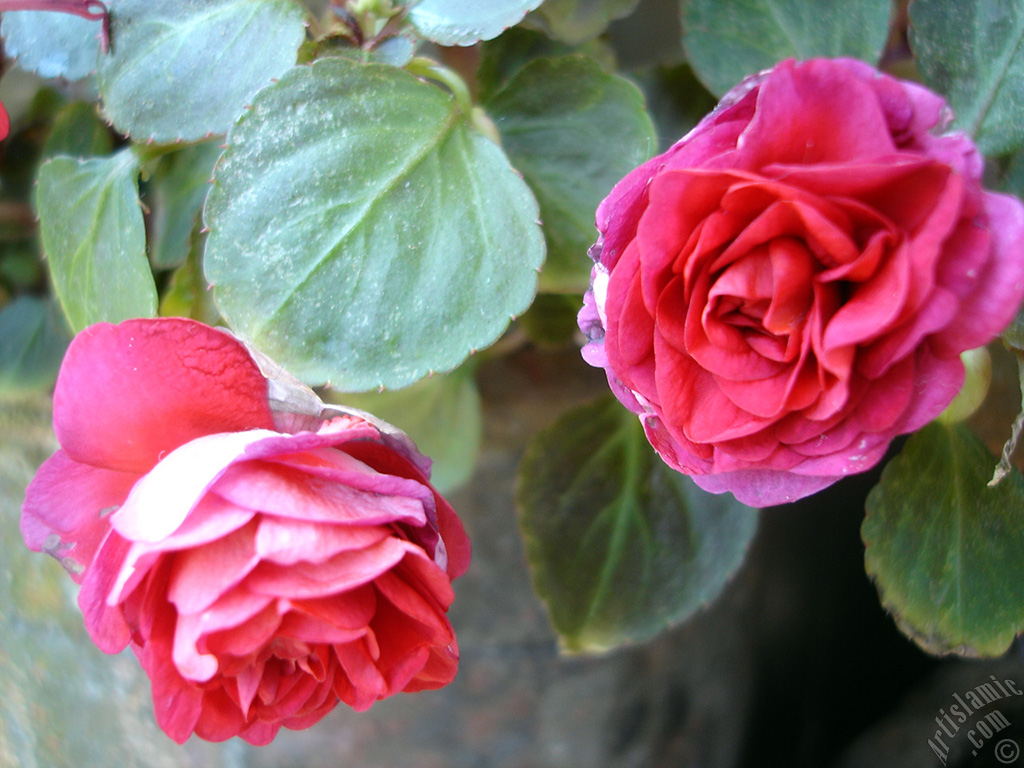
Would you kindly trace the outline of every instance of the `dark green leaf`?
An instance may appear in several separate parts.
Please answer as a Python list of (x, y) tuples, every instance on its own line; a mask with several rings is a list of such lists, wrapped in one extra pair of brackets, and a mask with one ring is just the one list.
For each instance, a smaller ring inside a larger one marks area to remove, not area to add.
[(23, 394), (30, 391), (47, 389), (54, 384), (70, 335), (59, 309), (53, 302), (23, 295), (0, 309), (0, 397)]
[(1024, 309), (1018, 309), (1017, 313), (1008, 327), (1004, 330), (1002, 338), (1009, 347), (1019, 354), (1024, 353)]
[(686, 57), (683, 48), (683, 31), (680, 7), (680, 0), (647, 0), (638, 4), (633, 12), (610, 25), (606, 35), (614, 50), (619, 69), (633, 74), (653, 66), (674, 66), (686, 61)]
[(445, 492), (463, 484), (470, 478), (476, 462), (483, 430), (480, 398), (473, 375), (474, 366), (464, 365), (450, 373), (424, 379), (406, 388), (375, 393), (347, 394), (339, 393), (331, 396), (329, 400), (367, 411), (405, 431), (424, 454), (433, 460), (431, 481), (438, 490)]
[(506, 29), (515, 25), (530, 11), (538, 7), (542, 0), (449, 0), (414, 0), (409, 11), (409, 18), (419, 33), (428, 39), (442, 45), (454, 45), (467, 46), (482, 40), (488, 40), (498, 36)]
[(688, 65), (663, 68), (658, 67), (633, 75), (645, 96), (650, 114), (659, 132), (659, 151), (666, 151), (677, 141), (697, 125), (699, 121), (715, 107), (717, 100), (699, 81)]
[(603, 32), (611, 21), (627, 16), (637, 7), (639, 0), (546, 0), (537, 12), (542, 17), (548, 29), (553, 36), (570, 44), (579, 44), (595, 37)]
[(538, 436), (527, 450), (520, 472), (518, 496), (522, 526), (535, 589), (544, 601), (564, 649), (571, 651), (602, 651), (625, 643), (642, 641), (683, 620), (714, 599), (739, 567), (756, 529), (757, 513), (727, 495), (715, 496), (700, 491), (689, 478), (668, 468), (649, 447), (638, 418), (609, 396), (592, 405), (576, 408)]
[(328, 58), (291, 71), (257, 97), (252, 108), (232, 130), (206, 206), (206, 221), (211, 230), (204, 267), (222, 313), (239, 333), (305, 381), (351, 391), (407, 385), (431, 372), (453, 369), (473, 351), (489, 345), (532, 300), (544, 250), (534, 197), (496, 145), (474, 131), (446, 92), (394, 67)]
[[(39, 256), (37, 240), (30, 235), (21, 236), (16, 225), (0, 228), (5, 235), (0, 240), (0, 281), (16, 293), (40, 288), (45, 276), (45, 268)], [(16, 233), (8, 240), (5, 232), (10, 229)]]
[(998, 189), (1020, 197), (1024, 197), (1024, 151), (1019, 151), (1001, 158), (1001, 163), (997, 164), (993, 163), (990, 167), (996, 169), (995, 173), (996, 179), (995, 185)]
[(684, 0), (684, 45), (693, 68), (710, 90), (720, 96), (746, 76), (771, 67), (781, 60), (791, 57), (799, 58), (849, 56), (873, 63), (879, 59), (887, 37), (892, 0)]
[(531, 341), (542, 348), (554, 348), (578, 345), (579, 328), (577, 324), (577, 316), (581, 307), (581, 299), (578, 295), (546, 293), (538, 295), (528, 311), (517, 321)]
[(586, 252), (597, 236), (593, 216), (599, 203), (625, 174), (652, 155), (656, 145), (654, 128), (644, 108), (643, 96), (633, 84), (618, 76), (605, 73), (596, 62), (580, 55), (555, 59), (538, 59), (525, 66), (486, 106), (499, 129), (505, 149), (513, 163), (533, 189), (539, 201), (549, 255), (541, 276), (541, 290), (580, 293), (588, 286), (592, 263)]
[(99, 84), (106, 115), (119, 130), (138, 139), (168, 143), (201, 139), (211, 134), (224, 133), (257, 91), (294, 64), (304, 33), (304, 15), (301, 7), (290, 0), (117, 0), (111, 16), (112, 54), (100, 57)]
[(147, 184), (147, 200), (151, 212), (151, 261), (157, 269), (174, 268), (184, 263), (189, 250), (191, 235), (209, 189), (214, 165), (222, 152), (220, 140), (185, 147), (161, 158)]
[(971, 656), (1000, 656), (1024, 627), (1024, 600), (1018, 587), (1024, 567), (1024, 481), (1015, 470), (993, 487), (988, 486), (996, 460), (972, 433), (960, 424), (950, 428), (933, 423), (911, 437), (901, 452), (884, 470), (880, 484), (869, 494), (862, 536), (866, 545), (866, 570), (878, 586), (882, 601), (905, 633), (931, 654), (956, 653)]
[(45, 78), (81, 79), (96, 71), (100, 45), (101, 22), (63, 13), (35, 11), (3, 12), (0, 27), (6, 55), (16, 59), (23, 69), (34, 72)]
[(161, 294), (159, 314), (166, 317), (188, 317), (212, 326), (225, 324), (216, 307), (202, 271), (202, 252), (205, 245), (206, 235), (200, 232), (200, 222), (197, 221), (189, 238), (189, 246), (186, 261), (172, 272), (166, 287)]
[(603, 40), (596, 40), (581, 47), (574, 47), (555, 40), (540, 32), (523, 26), (519, 26), (508, 30), (497, 38), (480, 45), (480, 62), (477, 71), (477, 84), (480, 101), (486, 101), (510, 80), (513, 75), (534, 59), (569, 55), (575, 53), (583, 53), (598, 61), (609, 71), (615, 68), (615, 55)]
[(1021, 147), (1024, 142), (1024, 7), (1018, 0), (973, 0), (969, 2), (948, 2), (944, 0), (916, 0), (911, 6), (911, 42), (921, 74), (928, 85), (946, 96), (957, 117), (953, 126), (963, 130), (975, 139), (983, 153), (990, 155), (1002, 154)]
[(64, 155), (83, 158), (110, 154), (113, 148), (113, 139), (107, 126), (98, 116), (95, 105), (80, 101), (68, 103), (58, 112), (42, 152), (44, 158)]
[(110, 157), (86, 160), (58, 157), (47, 161), (40, 169), (36, 200), (42, 240), (55, 292), (72, 327), (76, 332), (93, 323), (101, 321), (118, 322), (128, 318), (154, 316), (156, 308), (156, 292), (145, 251), (145, 233), (137, 186), (138, 165), (135, 157), (128, 149)]

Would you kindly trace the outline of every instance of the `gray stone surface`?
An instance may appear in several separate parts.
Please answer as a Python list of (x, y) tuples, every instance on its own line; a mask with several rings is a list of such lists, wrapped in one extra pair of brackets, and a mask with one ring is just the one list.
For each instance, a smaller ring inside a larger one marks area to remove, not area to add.
[(24, 550), (16, 524), (23, 490), (35, 467), (54, 447), (46, 401), (0, 405), (0, 526), (0, 766), (102, 768), (114, 765), (171, 768), (337, 768), (629, 768), (696, 765), (718, 768), (736, 764), (749, 705), (751, 632), (744, 619), (752, 595), (741, 577), (712, 608), (650, 644), (594, 658), (560, 656), (543, 609), (531, 590), (513, 506), (518, 458), (530, 437), (569, 406), (605, 390), (601, 374), (577, 363), (578, 358), (526, 354), (482, 366), (486, 434), (479, 466), (470, 485), (450, 495), (474, 542), (474, 562), (468, 574), (456, 583), (457, 598), (451, 614), (462, 652), (459, 677), (441, 691), (398, 696), (359, 714), (341, 707), (307, 732), (283, 731), (270, 746), (256, 749), (236, 740), (217, 746), (194, 739), (181, 748), (166, 738), (152, 722), (147, 684), (130, 653), (108, 658), (93, 647), (83, 631), (72, 584), (55, 562)]

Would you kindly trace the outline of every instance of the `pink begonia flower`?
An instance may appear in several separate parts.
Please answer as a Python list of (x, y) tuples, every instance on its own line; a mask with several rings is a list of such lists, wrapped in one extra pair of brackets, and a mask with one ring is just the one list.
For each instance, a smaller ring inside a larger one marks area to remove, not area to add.
[(187, 319), (157, 319), (93, 325), (74, 338), (63, 363), (54, 394), (54, 426), (61, 448), (43, 464), (27, 491), (20, 527), (28, 547), (54, 555), (80, 585), (79, 602), (89, 634), (102, 651), (115, 653), (130, 645), (151, 679), (155, 718), (168, 736), (181, 743), (193, 734), (220, 741), (236, 735), (254, 744), (267, 744), (282, 726), (297, 729), (314, 724), (341, 701), (359, 711), (396, 692), (440, 688), (455, 677), (459, 650), (446, 614), (453, 597), (451, 580), (465, 572), (471, 554), (468, 540), (455, 513), (429, 483), (429, 463), (403, 433), (357, 410), (326, 409), (311, 391), (275, 375), (268, 379), (243, 345), (228, 334)]
[(665, 462), (713, 493), (729, 491), (748, 505), (766, 506), (800, 499), (879, 462), (893, 437), (918, 429), (941, 412), (960, 389), (964, 373), (959, 354), (989, 342), (1009, 323), (1024, 294), (1024, 207), (1017, 199), (981, 189), (982, 157), (964, 133), (944, 131), (952, 116), (942, 98), (920, 86), (890, 77), (857, 60), (786, 61), (739, 84), (689, 135), (621, 180), (597, 210), (598, 243), (590, 251), (596, 263), (579, 322), (589, 341), (582, 353), (591, 364), (605, 368), (613, 391), (642, 421), (649, 440)]

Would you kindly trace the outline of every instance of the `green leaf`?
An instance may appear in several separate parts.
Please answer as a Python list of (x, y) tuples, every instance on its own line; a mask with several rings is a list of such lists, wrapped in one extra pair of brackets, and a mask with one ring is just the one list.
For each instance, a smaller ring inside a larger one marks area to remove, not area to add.
[(1024, 626), (1024, 598), (1017, 586), (1024, 568), (1024, 481), (1015, 470), (993, 487), (987, 486), (996, 459), (962, 424), (948, 428), (933, 422), (908, 440), (901, 453), (885, 468), (880, 482), (869, 495), (862, 536), (866, 546), (866, 571), (876, 582), (883, 603), (906, 634), (926, 650), (934, 654), (956, 653), (969, 656), (997, 656), (1004, 652)]
[(706, 495), (687, 477), (668, 468), (650, 448), (637, 418), (608, 395), (594, 404), (574, 409), (540, 434), (528, 448), (520, 471), (518, 497), (522, 527), (535, 590), (546, 604), (563, 648), (568, 651), (603, 651), (625, 643), (642, 641), (685, 619), (716, 597), (742, 563), (757, 525), (757, 512), (740, 504), (728, 495)]
[(93, 323), (102, 321), (117, 322), (128, 318), (154, 316), (156, 308), (156, 290), (145, 252), (145, 232), (137, 185), (138, 166), (134, 154), (126, 149), (110, 157), (84, 160), (62, 157), (52, 158), (40, 168), (36, 201), (43, 247), (48, 260), (53, 286), (66, 316), (76, 332)]
[(1003, 157), (998, 170), (997, 179), (998, 189), (1020, 197), (1024, 197), (1024, 151), (1019, 151)]
[(66, 348), (70, 341), (70, 334), (58, 307), (51, 301), (29, 296), (20, 296), (0, 310), (0, 397), (20, 396), (28, 392), (47, 389), (54, 384)]
[(109, 155), (113, 148), (113, 140), (107, 125), (99, 118), (94, 104), (81, 101), (76, 101), (68, 104), (61, 109), (56, 116), (51, 130), (43, 147), (42, 156), (46, 158), (62, 155), (80, 158)]
[(99, 85), (106, 115), (119, 130), (139, 140), (165, 142), (198, 140), (211, 134), (224, 133), (257, 91), (294, 64), (304, 33), (304, 12), (293, 0), (117, 0), (111, 16), (112, 54), (100, 58)]
[(473, 375), (473, 366), (467, 364), (446, 375), (436, 375), (399, 390), (386, 390), (380, 393), (332, 394), (329, 400), (369, 412), (406, 432), (424, 454), (433, 460), (431, 481), (438, 490), (445, 492), (464, 484), (470, 477), (475, 466), (483, 431), (481, 404)]
[(188, 254), (193, 230), (209, 190), (214, 166), (222, 151), (220, 140), (187, 146), (161, 158), (146, 186), (146, 199), (151, 212), (150, 223), (151, 259), (154, 266), (159, 269), (175, 268), (184, 263)]
[(532, 343), (542, 348), (552, 349), (578, 347), (579, 328), (576, 320), (581, 306), (580, 296), (572, 294), (543, 293), (538, 295), (528, 311), (518, 319), (518, 323)]
[(614, 70), (616, 63), (614, 51), (602, 40), (598, 39), (580, 47), (574, 47), (553, 39), (539, 31), (521, 25), (508, 30), (497, 38), (480, 45), (480, 60), (476, 75), (478, 96), (481, 102), (486, 102), (521, 69), (532, 60), (545, 57), (555, 57), (581, 53), (599, 61), (608, 72)]
[(548, 30), (553, 36), (570, 44), (579, 44), (595, 37), (603, 32), (611, 21), (624, 17), (632, 13), (640, 0), (546, 0), (537, 12), (545, 22)]
[(953, 126), (963, 130), (975, 139), (984, 155), (998, 155), (1020, 148), (1024, 142), (1024, 6), (1016, 0), (977, 0), (951, 3), (944, 0), (917, 0), (910, 6), (911, 28), (910, 40), (922, 76), (927, 84), (946, 96), (957, 117)]
[(307, 383), (351, 391), (405, 386), (430, 372), (454, 369), (472, 350), (487, 347), (532, 300), (544, 249), (535, 199), (495, 144), (473, 131), (449, 94), (395, 67), (328, 58), (291, 71), (256, 97), (252, 110), (233, 127), (204, 212), (210, 232), (204, 266), (221, 311), (235, 330)]
[(892, 0), (684, 0), (684, 46), (694, 70), (711, 91), (721, 96), (746, 76), (771, 67), (781, 60), (792, 57), (799, 58), (849, 56), (873, 63), (878, 61), (887, 38)]
[(3, 12), (0, 22), (0, 33), (4, 40), (4, 49), (7, 56), (17, 59), (20, 66), (45, 78), (81, 79), (96, 71), (100, 45), (101, 22), (63, 13), (34, 11)]
[(186, 261), (172, 272), (161, 294), (159, 309), (159, 315), (166, 317), (188, 317), (212, 326), (225, 324), (216, 307), (202, 271), (202, 252), (205, 245), (206, 236), (199, 231), (200, 227), (198, 220), (190, 236)]
[(453, 0), (420, 0), (410, 4), (409, 19), (422, 36), (441, 45), (452, 45), (467, 46), (483, 40), (489, 40), (501, 34), (504, 30), (517, 24), (528, 12), (537, 8), (543, 0)]
[(543, 291), (580, 293), (587, 288), (592, 263), (586, 252), (597, 236), (593, 217), (597, 206), (623, 176), (652, 155), (656, 145), (655, 129), (645, 110), (643, 96), (633, 84), (623, 78), (604, 72), (597, 63), (581, 55), (551, 59), (538, 59), (525, 66), (486, 106), (498, 127), (504, 147), (515, 167), (520, 171), (538, 198), (549, 255), (539, 282)]
[(658, 129), (660, 144), (658, 151), (666, 151), (677, 141), (692, 129), (716, 106), (717, 98), (707, 91), (687, 64), (671, 67), (655, 67), (634, 75), (635, 80), (645, 95), (649, 113)]
[(6, 227), (0, 227), (0, 284), (15, 293), (38, 290), (45, 279), (45, 266), (39, 257), (38, 244), (35, 238), (17, 231), (24, 225), (22, 221)]

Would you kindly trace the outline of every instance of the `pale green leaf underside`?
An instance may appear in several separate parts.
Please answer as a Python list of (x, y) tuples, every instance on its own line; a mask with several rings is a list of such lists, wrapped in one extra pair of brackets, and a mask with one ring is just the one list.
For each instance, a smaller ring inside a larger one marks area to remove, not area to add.
[(535, 589), (546, 604), (563, 648), (569, 651), (602, 651), (625, 643), (643, 641), (686, 618), (715, 598), (741, 564), (756, 529), (757, 513), (726, 495), (714, 496), (700, 491), (690, 479), (665, 466), (646, 442), (639, 420), (609, 396), (594, 404), (574, 409), (538, 436), (528, 449), (520, 471), (518, 496), (521, 523)]
[(290, 0), (116, 0), (111, 14), (111, 55), (100, 56), (99, 85), (106, 115), (115, 127), (139, 140), (166, 142), (197, 140), (211, 134), (224, 133), (256, 92), (295, 63), (297, 51), (304, 37), (304, 14), (300, 5)]
[(650, 156), (656, 145), (655, 132), (639, 90), (627, 80), (604, 72), (594, 60), (579, 56), (535, 60), (519, 71), (486, 105), (499, 129), (504, 147), (515, 167), (521, 172), (538, 198), (549, 255), (541, 276), (541, 290), (582, 293), (588, 285), (592, 263), (586, 252), (597, 236), (594, 220), (596, 207), (622, 177)]
[(771, 67), (782, 59), (848, 56), (875, 63), (881, 55), (887, 36), (891, 10), (891, 0), (684, 0), (684, 46), (695, 72), (712, 92), (722, 95), (746, 76)]
[(146, 256), (145, 231), (137, 184), (138, 168), (135, 156), (127, 149), (117, 155), (84, 161), (60, 156), (48, 161), (40, 168), (36, 198), (42, 242), (55, 292), (73, 330), (78, 331), (95, 322), (118, 322), (128, 318), (154, 316), (156, 309), (156, 289)]
[(1024, 6), (1014, 0), (981, 0), (951, 3), (944, 0), (918, 0), (911, 4), (911, 43), (919, 66), (926, 83), (946, 97), (956, 114), (954, 125), (975, 138), (982, 152), (990, 156), (1011, 152), (1024, 145)]
[(101, 22), (62, 13), (34, 11), (12, 11), (3, 13), (0, 19), (0, 33), (3, 37), (5, 54), (17, 60), (22, 69), (33, 72), (45, 78), (62, 78), (73, 80), (84, 78), (95, 71), (100, 47)]
[(447, 93), (394, 67), (327, 58), (289, 72), (262, 93), (232, 131), (205, 209), (209, 235), (204, 268), (224, 317), (241, 334), (312, 386), (326, 383), (350, 391), (407, 385), (432, 371), (452, 370), (472, 351), (488, 346), (532, 300), (544, 251), (535, 199), (497, 146), (471, 129)]
[(409, 387), (398, 390), (334, 395), (331, 400), (367, 411), (405, 431), (423, 453), (432, 459), (431, 483), (441, 492), (446, 492), (463, 484), (470, 478), (476, 462), (483, 431), (481, 404), (472, 371), (473, 366), (468, 364), (448, 374), (425, 378)]
[(1004, 652), (1024, 626), (1024, 607), (1019, 586), (1024, 567), (1024, 482), (1015, 471), (994, 487), (987, 486), (997, 459), (963, 426), (946, 427), (933, 423), (910, 438), (899, 456), (886, 467), (879, 485), (869, 494), (862, 535), (866, 545), (866, 569), (877, 585), (883, 602), (906, 634), (931, 653), (958, 653), (970, 656), (997, 656)]
[(428, 39), (443, 45), (456, 45), (465, 46), (496, 37), (504, 30), (516, 24), (530, 11), (538, 7), (544, 0), (434, 0), (421, 0), (410, 4), (409, 18), (419, 33)]

